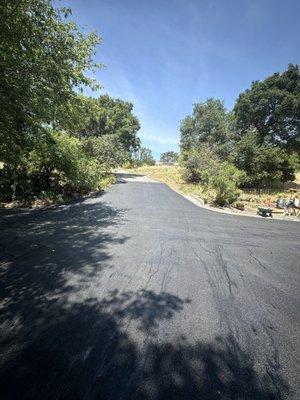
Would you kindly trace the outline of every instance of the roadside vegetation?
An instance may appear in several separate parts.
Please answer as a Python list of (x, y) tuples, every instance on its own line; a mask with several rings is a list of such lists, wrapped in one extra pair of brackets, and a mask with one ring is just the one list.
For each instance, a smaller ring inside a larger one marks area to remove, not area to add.
[[(194, 196), (196, 199), (203, 200), (205, 204), (219, 206), (216, 202), (216, 192), (214, 188), (188, 182), (183, 178), (184, 174), (184, 167), (177, 165), (158, 165), (152, 166), (144, 165), (136, 168), (131, 168), (131, 171), (138, 174), (143, 174), (167, 184), (171, 188), (184, 194)], [(258, 206), (274, 207), (278, 198), (284, 198), (288, 199), (291, 196), (300, 191), (300, 174), (298, 171), (295, 181), (286, 183), (282, 189), (270, 188), (259, 189), (257, 188), (247, 188), (239, 189), (239, 194), (237, 200), (232, 203), (226, 205), (242, 211), (245, 210), (251, 213), (256, 213)]]
[(151, 149), (144, 147), (140, 147), (133, 155), (133, 156), (130, 160), (125, 163), (125, 168), (126, 166), (130, 168), (134, 167), (138, 167), (144, 165), (152, 166), (155, 165), (155, 160), (152, 153)]
[[(298, 65), (289, 65), (286, 71), (274, 74), (261, 82), (257, 81), (253, 82), (251, 88), (240, 94), (232, 111), (228, 111), (221, 100), (210, 98), (205, 102), (194, 104), (192, 114), (181, 121), (180, 130), (181, 134), (180, 145), (179, 166), (140, 167), (137, 171), (146, 173), (151, 177), (161, 180), (186, 193), (191, 193), (200, 197), (210, 204), (220, 206), (235, 206), (241, 210), (246, 206), (255, 207), (259, 204), (273, 204), (276, 197), (287, 197), (291, 195), (287, 190), (292, 187), (295, 193), (299, 187), (299, 173), (296, 180), (296, 174), (299, 169), (300, 139), (300, 77)], [(168, 161), (163, 154), (161, 161), (173, 164), (174, 160)]]
[(111, 173), (113, 168), (131, 160), (141, 144), (136, 134), (140, 127), (138, 119), (132, 113), (133, 107), (131, 103), (104, 95), (97, 98), (84, 96), (82, 91), (85, 87), (96, 91), (100, 86), (87, 72), (102, 67), (94, 62), (95, 48), (101, 42), (96, 33), (84, 34), (72, 20), (71, 9), (54, 7), (51, 0), (26, 0), (18, 2), (8, 0), (0, 4), (0, 148), (0, 202), (32, 203), (38, 201), (56, 201), (104, 189), (115, 178)]

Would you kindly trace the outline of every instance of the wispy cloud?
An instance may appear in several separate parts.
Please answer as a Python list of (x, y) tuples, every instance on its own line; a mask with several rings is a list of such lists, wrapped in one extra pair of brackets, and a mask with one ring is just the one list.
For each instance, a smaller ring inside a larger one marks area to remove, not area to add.
[(176, 145), (178, 144), (178, 140), (173, 138), (167, 137), (163, 137), (155, 135), (153, 135), (141, 134), (141, 139), (145, 140), (148, 142), (154, 142), (160, 144), (172, 144)]
[(134, 106), (134, 113), (140, 119), (141, 127), (139, 134), (143, 144), (152, 149), (158, 151), (163, 151), (167, 150), (171, 147), (173, 149), (177, 149), (179, 140), (177, 127), (173, 127), (157, 118), (146, 105), (141, 93), (137, 94), (135, 89), (130, 80), (126, 75), (124, 71), (115, 70), (114, 75), (110, 74), (110, 79), (107, 79), (104, 83), (104, 91), (115, 97), (117, 97), (132, 102)]

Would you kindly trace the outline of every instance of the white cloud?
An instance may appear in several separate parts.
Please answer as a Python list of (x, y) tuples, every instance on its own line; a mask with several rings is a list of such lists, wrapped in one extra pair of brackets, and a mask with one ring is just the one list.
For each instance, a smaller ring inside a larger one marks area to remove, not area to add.
[(161, 144), (172, 144), (176, 145), (178, 144), (178, 140), (170, 137), (163, 137), (156, 135), (154, 135), (150, 134), (150, 135), (142, 133), (140, 136), (142, 140), (148, 141), (149, 142), (153, 142)]
[(108, 92), (111, 96), (120, 98), (132, 102), (134, 106), (133, 112), (139, 119), (141, 126), (138, 136), (141, 138), (143, 144), (150, 148), (159, 152), (167, 150), (171, 148), (176, 150), (178, 147), (179, 139), (177, 126), (171, 126), (165, 122), (160, 120), (153, 115), (145, 103), (141, 95), (137, 95), (136, 91), (132, 84), (124, 72), (119, 70), (114, 71), (114, 76), (110, 76), (110, 78), (104, 82), (104, 92)]

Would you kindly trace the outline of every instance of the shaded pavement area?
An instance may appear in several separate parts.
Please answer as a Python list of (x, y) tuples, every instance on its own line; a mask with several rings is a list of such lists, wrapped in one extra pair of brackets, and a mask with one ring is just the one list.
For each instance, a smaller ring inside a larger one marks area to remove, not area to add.
[(43, 210), (0, 210), (0, 257), (0, 399), (40, 399), (47, 400), (106, 399), (182, 400), (204, 399), (298, 399), (300, 391), (297, 385), (297, 359), (299, 355), (299, 225), (289, 222), (240, 218), (199, 208), (161, 184), (126, 175), (119, 177), (119, 182), (103, 195)]

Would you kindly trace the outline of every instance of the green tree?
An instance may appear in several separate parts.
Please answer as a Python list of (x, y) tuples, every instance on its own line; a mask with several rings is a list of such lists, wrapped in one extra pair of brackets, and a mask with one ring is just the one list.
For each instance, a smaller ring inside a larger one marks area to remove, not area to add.
[(105, 135), (98, 137), (88, 137), (83, 139), (83, 147), (86, 154), (90, 156), (95, 158), (98, 162), (100, 167), (104, 172), (108, 172), (117, 167), (123, 164), (131, 158), (131, 154), (126, 150), (116, 135)]
[(23, 153), (21, 162), (17, 165), (7, 164), (0, 171), (0, 199), (5, 201), (18, 200), (29, 200), (35, 197), (43, 197), (47, 193), (52, 195), (82, 193), (99, 188), (102, 172), (95, 158), (87, 156), (83, 150), (81, 141), (77, 138), (71, 136), (63, 132), (58, 132), (47, 129), (44, 136), (40, 140), (36, 140), (34, 148), (27, 152)]
[(101, 39), (94, 33), (84, 35), (70, 19), (71, 11), (65, 8), (55, 8), (53, 0), (5, 0), (0, 3), (0, 160), (5, 165), (0, 171), (0, 197), (5, 200), (40, 197), (49, 192), (56, 194), (85, 192), (98, 189), (103, 174), (131, 157), (133, 152), (140, 146), (137, 132), (139, 128), (139, 121), (132, 113), (133, 104), (104, 95), (97, 99), (81, 95), (84, 85), (96, 90), (100, 86), (85, 73), (100, 66), (93, 62), (95, 47)]
[(256, 81), (252, 83), (251, 88), (240, 94), (234, 108), (237, 124), (241, 137), (250, 129), (254, 127), (258, 134), (259, 144), (274, 144), (291, 150), (300, 151), (299, 137), (300, 133), (300, 79), (299, 66), (290, 64), (287, 69), (282, 74), (276, 73), (262, 81)]
[(95, 46), (99, 41), (99, 37), (94, 33), (86, 35), (79, 31), (75, 23), (69, 21), (70, 9), (58, 9), (53, 6), (51, 0), (7, 0), (0, 2), (0, 102), (0, 160), (7, 162), (17, 162), (21, 157), (24, 149), (32, 149), (39, 136), (43, 135), (45, 126), (57, 126), (60, 118), (66, 104), (71, 105), (76, 97), (75, 88), (81, 89), (85, 85), (95, 88), (98, 87), (93, 80), (87, 77), (85, 73), (87, 69), (92, 69), (98, 66), (92, 61)]
[(135, 154), (135, 160), (134, 162), (139, 165), (155, 165), (155, 161), (153, 157), (151, 149), (144, 147), (140, 147), (138, 151)]
[(189, 182), (198, 183), (204, 187), (212, 189), (215, 193), (214, 203), (222, 206), (231, 204), (237, 199), (240, 192), (238, 188), (245, 178), (245, 172), (240, 170), (230, 162), (221, 160), (206, 142), (202, 146), (194, 147), (187, 152), (188, 153), (182, 164), (184, 168), (183, 178)]
[(162, 162), (169, 163), (173, 163), (177, 162), (179, 156), (178, 153), (177, 153), (173, 151), (169, 151), (162, 153), (160, 157), (160, 161)]
[(240, 193), (240, 191), (238, 188), (245, 179), (245, 173), (237, 168), (232, 164), (226, 161), (220, 163), (217, 173), (210, 176), (210, 185), (216, 192), (214, 203), (221, 206), (227, 205), (231, 204), (237, 200)]
[[(61, 130), (65, 130), (75, 136), (81, 137), (81, 132), (84, 132), (86, 128), (92, 125), (92, 121), (96, 121), (99, 116), (99, 107), (97, 99), (79, 93), (72, 98), (72, 102), (68, 102), (62, 105), (60, 109), (60, 118), (56, 127)], [(84, 137), (89, 135), (83, 135)]]
[(88, 98), (80, 102), (72, 114), (73, 114), (77, 111), (81, 116), (84, 112), (86, 116), (83, 120), (79, 121), (77, 116), (78, 123), (74, 124), (74, 120), (70, 122), (67, 126), (73, 133), (80, 137), (100, 137), (106, 135), (114, 135), (124, 147), (128, 151), (134, 151), (138, 149), (140, 142), (137, 133), (140, 128), (139, 120), (132, 114), (133, 104), (119, 99), (115, 99), (106, 94), (99, 97), (98, 99)]
[(184, 156), (181, 163), (184, 169), (183, 176), (185, 180), (189, 182), (200, 183), (204, 185), (209, 185), (210, 177), (218, 172), (219, 169), (220, 159), (207, 143), (205, 143), (200, 146), (193, 146), (190, 150), (186, 150)]
[(224, 108), (224, 103), (220, 100), (209, 98), (203, 103), (198, 103), (194, 104), (193, 112), (191, 116), (187, 116), (181, 123), (180, 129), (181, 133), (181, 139), (180, 143), (181, 149), (184, 153), (194, 147), (198, 147), (204, 143), (208, 144), (222, 159), (226, 159), (230, 151), (232, 136), (232, 115)]
[(232, 158), (235, 165), (240, 169), (246, 172), (247, 176), (243, 183), (247, 186), (258, 187), (271, 186), (277, 186), (279, 183), (295, 179), (294, 173), (299, 164), (299, 159), (296, 153), (291, 153), (280, 147), (270, 144), (259, 144), (257, 131), (253, 130), (244, 134), (242, 138), (238, 141), (232, 154)]

